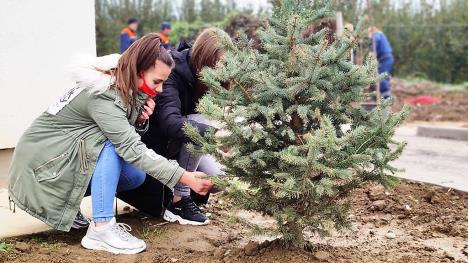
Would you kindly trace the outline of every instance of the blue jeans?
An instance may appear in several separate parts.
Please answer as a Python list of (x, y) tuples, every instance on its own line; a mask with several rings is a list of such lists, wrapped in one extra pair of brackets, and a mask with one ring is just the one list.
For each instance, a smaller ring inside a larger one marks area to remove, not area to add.
[(388, 75), (385, 79), (380, 82), (380, 90), (381, 96), (385, 99), (389, 98), (391, 95), (390, 74), (393, 69), (393, 65), (394, 61), (392, 56), (391, 55), (387, 55), (379, 60), (378, 65), (378, 72), (379, 74), (383, 73), (387, 73)]
[(90, 186), (92, 203), (93, 217), (93, 222), (105, 222), (109, 221), (114, 217), (113, 204), (116, 192), (125, 191), (137, 188), (139, 186), (144, 182), (146, 174), (125, 161), (118, 155), (113, 144), (108, 140), (106, 140), (103, 148), (98, 158), (94, 172), (92, 177)]

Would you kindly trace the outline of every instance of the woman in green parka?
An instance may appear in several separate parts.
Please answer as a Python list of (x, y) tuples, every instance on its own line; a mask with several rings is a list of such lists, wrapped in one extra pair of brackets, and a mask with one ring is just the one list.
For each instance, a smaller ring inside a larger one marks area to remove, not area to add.
[(113, 202), (116, 191), (125, 191), (138, 187), (144, 180), (146, 173), (172, 188), (179, 182), (189, 185), (192, 189), (201, 194), (206, 194), (212, 186), (211, 181), (202, 178), (205, 174), (188, 172), (178, 166), (176, 162), (168, 160), (149, 149), (141, 142), (139, 133), (144, 133), (148, 126), (148, 120), (154, 109), (154, 96), (162, 90), (162, 84), (168, 77), (174, 64), (172, 58), (162, 46), (159, 37), (155, 34), (149, 34), (133, 44), (123, 55), (113, 55), (90, 59), (83, 59), (71, 70), (77, 85), (68, 92), (38, 117), (22, 136), (16, 147), (9, 174), (9, 195), (13, 202), (22, 209), (55, 229), (69, 231), (79, 211), (80, 203), (87, 190), (91, 193), (93, 216), (86, 235), (81, 242), (85, 248), (108, 251), (114, 253), (134, 254), (143, 251), (146, 247), (145, 242), (131, 235), (129, 226), (121, 223), (116, 223), (113, 212)]

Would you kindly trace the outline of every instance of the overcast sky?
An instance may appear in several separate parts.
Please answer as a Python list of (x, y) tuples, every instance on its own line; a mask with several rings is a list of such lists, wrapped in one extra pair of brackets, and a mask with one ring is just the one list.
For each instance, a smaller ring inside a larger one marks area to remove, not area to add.
[[(251, 6), (254, 10), (255, 13), (260, 7), (267, 7), (268, 5), (267, 0), (235, 0), (235, 4), (236, 3), (238, 7), (247, 7)], [(183, 0), (175, 0), (175, 7), (174, 5), (175, 10), (174, 10), (177, 14), (181, 10), (177, 10), (178, 7), (179, 9), (181, 5)], [(202, 0), (196, 0), (198, 3)], [(224, 1), (226, 0), (221, 0)]]
[[(401, 7), (403, 3), (411, 3), (411, 7), (415, 10), (418, 10), (422, 2), (425, 2), (431, 5), (435, 8), (437, 9), (440, 5), (440, 0), (390, 0), (395, 6), (396, 7)], [(268, 0), (235, 0), (235, 4), (236, 3), (238, 7), (247, 7), (251, 6), (254, 10), (255, 13), (260, 7), (266, 8), (264, 7), (268, 7)], [(176, 12), (178, 12), (177, 7), (180, 6), (183, 0), (175, 0), (176, 6), (175, 5)], [(365, 5), (365, 4), (367, 0), (361, 0), (361, 3)], [(444, 0), (450, 2), (453, 0)], [(199, 2), (202, 0), (195, 0)], [(226, 0), (221, 0), (224, 1)]]
[(255, 11), (257, 11), (259, 7), (266, 7), (267, 5), (267, 0), (235, 0), (235, 1), (239, 6), (246, 7), (250, 5), (254, 8)]

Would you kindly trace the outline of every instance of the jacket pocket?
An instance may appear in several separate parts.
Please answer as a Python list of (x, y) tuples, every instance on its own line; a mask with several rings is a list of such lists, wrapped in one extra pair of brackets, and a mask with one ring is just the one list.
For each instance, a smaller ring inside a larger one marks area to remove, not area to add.
[(45, 162), (33, 170), (35, 176), (37, 181), (40, 182), (48, 180), (51, 180), (59, 176), (67, 165), (69, 161), (69, 153), (65, 153)]
[(85, 173), (88, 170), (89, 166), (86, 151), (86, 145), (84, 140), (80, 138), (79, 143), (79, 148), (80, 166), (80, 171), (81, 173)]

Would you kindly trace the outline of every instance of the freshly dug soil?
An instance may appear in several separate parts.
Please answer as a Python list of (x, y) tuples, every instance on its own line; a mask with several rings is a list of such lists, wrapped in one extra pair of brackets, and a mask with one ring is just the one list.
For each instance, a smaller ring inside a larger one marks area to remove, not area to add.
[(371, 184), (353, 193), (353, 208), (350, 216), (354, 226), (348, 231), (335, 234), (329, 238), (310, 237), (312, 248), (308, 250), (282, 248), (276, 241), (259, 243), (266, 238), (250, 236), (248, 228), (242, 223), (244, 219), (256, 224), (271, 224), (271, 220), (254, 213), (244, 211), (232, 212), (231, 205), (214, 196), (206, 209), (211, 215), (211, 225), (199, 227), (170, 224), (162, 224), (160, 219), (147, 217), (139, 212), (132, 212), (118, 217), (119, 221), (127, 223), (132, 226), (134, 234), (145, 239), (148, 247), (145, 252), (135, 255), (114, 255), (107, 253), (86, 250), (80, 246), (80, 241), (86, 231), (73, 231), (69, 233), (53, 231), (3, 240), (17, 247), (7, 252), (0, 252), (0, 262), (57, 262), (136, 262), (140, 263), (153, 262), (338, 262), (468, 262), (468, 194), (440, 187), (418, 183), (403, 181), (397, 188), (388, 190)]
[(410, 83), (393, 77), (392, 82), (392, 96), (396, 99), (392, 110), (397, 111), (401, 109), (406, 99), (415, 98), (421, 96), (430, 96), (438, 98), (442, 100), (440, 103), (430, 104), (410, 105), (411, 113), (407, 121), (440, 121), (463, 122), (468, 122), (468, 92), (462, 91), (447, 90), (437, 86), (433, 83), (427, 81), (423, 81), (416, 83)]

